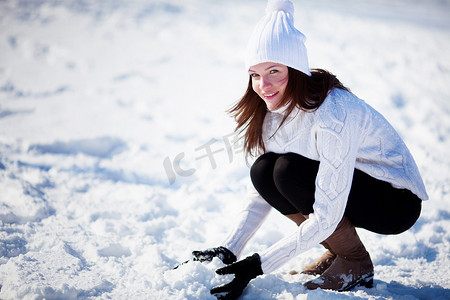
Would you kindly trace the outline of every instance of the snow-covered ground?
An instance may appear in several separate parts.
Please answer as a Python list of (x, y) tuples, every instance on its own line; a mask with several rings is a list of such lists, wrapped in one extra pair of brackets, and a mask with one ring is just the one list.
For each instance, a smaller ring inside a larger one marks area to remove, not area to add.
[[(89, 1), (75, 0), (0, 0), (0, 299), (216, 299), (208, 293), (211, 287), (225, 280), (213, 272), (222, 262), (215, 260), (208, 264), (190, 263), (172, 271), (176, 264), (189, 258), (191, 251), (218, 245), (227, 233), (244, 197), (248, 170), (238, 144), (233, 144), (234, 121), (224, 112), (242, 95), (248, 81), (243, 60), (246, 43), (253, 27), (263, 14), (266, 2), (261, 0), (180, 1), (176, 0)], [(321, 255), (323, 249), (316, 247), (276, 271), (253, 280), (242, 296), (246, 299), (450, 299), (450, 109), (450, 0), (344, 0), (295, 0), (297, 26), (306, 34), (311, 66), (325, 68), (333, 72), (358, 95), (386, 116), (402, 136), (416, 159), (430, 196), (416, 225), (408, 232), (395, 236), (383, 236), (360, 230), (361, 237), (372, 256), (376, 271), (374, 288), (341, 293), (320, 290), (308, 291), (301, 285), (311, 276), (287, 274)], [(245, 249), (244, 256), (264, 249), (294, 229), (294, 224), (274, 212)]]

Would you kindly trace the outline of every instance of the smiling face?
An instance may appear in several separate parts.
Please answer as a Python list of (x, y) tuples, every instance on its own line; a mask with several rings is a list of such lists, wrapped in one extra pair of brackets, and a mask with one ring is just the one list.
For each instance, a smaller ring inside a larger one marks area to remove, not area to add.
[(266, 104), (268, 110), (274, 110), (279, 106), (283, 98), (288, 81), (288, 67), (281, 64), (269, 62), (264, 62), (250, 67), (248, 72), (252, 79), (252, 88)]

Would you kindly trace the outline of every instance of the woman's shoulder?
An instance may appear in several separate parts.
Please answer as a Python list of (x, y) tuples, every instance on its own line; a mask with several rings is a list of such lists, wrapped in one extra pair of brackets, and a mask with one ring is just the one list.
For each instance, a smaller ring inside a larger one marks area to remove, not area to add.
[(333, 88), (333, 89), (329, 91), (328, 96), (325, 98), (324, 103), (330, 103), (333, 105), (337, 105), (335, 104), (341, 105), (345, 107), (351, 108), (352, 106), (365, 105), (364, 101), (360, 99), (355, 95), (351, 92), (347, 90), (339, 88)]
[(356, 113), (361, 110), (365, 112), (369, 108), (365, 101), (359, 98), (351, 92), (343, 89), (335, 88), (330, 91), (322, 104), (318, 109), (322, 108), (326, 110), (336, 110), (338, 107), (345, 111), (350, 112)]
[(361, 118), (365, 116), (368, 112), (368, 108), (365, 102), (357, 97), (352, 93), (346, 90), (338, 88), (333, 88), (329, 93), (322, 104), (317, 110), (317, 114), (319, 119), (325, 124), (334, 123), (349, 123)]

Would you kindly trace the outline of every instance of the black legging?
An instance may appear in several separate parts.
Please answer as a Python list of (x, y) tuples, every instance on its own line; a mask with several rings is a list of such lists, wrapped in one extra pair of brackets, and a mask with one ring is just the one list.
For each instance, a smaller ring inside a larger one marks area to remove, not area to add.
[[(354, 225), (377, 233), (388, 234), (397, 234), (405, 231), (411, 227), (419, 217), (421, 209), (421, 199), (406, 189), (396, 189), (391, 184), (374, 178), (355, 168), (351, 188), (346, 207), (345, 214)], [(299, 213), (306, 215), (313, 212), (315, 182), (319, 166), (319, 162), (304, 157), (295, 153), (279, 154), (269, 152), (259, 157), (251, 168), (251, 178), (254, 186), (261, 196), (273, 207), (285, 215)]]

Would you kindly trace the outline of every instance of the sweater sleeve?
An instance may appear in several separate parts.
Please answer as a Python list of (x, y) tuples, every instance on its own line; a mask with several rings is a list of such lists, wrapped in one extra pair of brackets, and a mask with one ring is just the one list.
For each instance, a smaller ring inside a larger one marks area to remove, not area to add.
[(262, 224), (268, 215), (271, 209), (271, 207), (259, 194), (253, 186), (253, 185), (249, 179), (247, 186), (247, 192), (245, 204), (238, 217), (238, 221), (228, 236), (222, 244), (225, 247), (235, 254), (239, 258), (245, 246), (250, 238), (252, 237)]
[(343, 216), (351, 186), (356, 159), (357, 148), (359, 140), (357, 125), (352, 123), (343, 108), (338, 105), (331, 111), (322, 112), (318, 119), (318, 125), (316, 129), (316, 145), (320, 161), (316, 182), (315, 201), (313, 205), (314, 213), (310, 214), (308, 219), (301, 224), (294, 232), (260, 253), (264, 273), (270, 273), (297, 255), (310, 249), (324, 240), (332, 234)]

